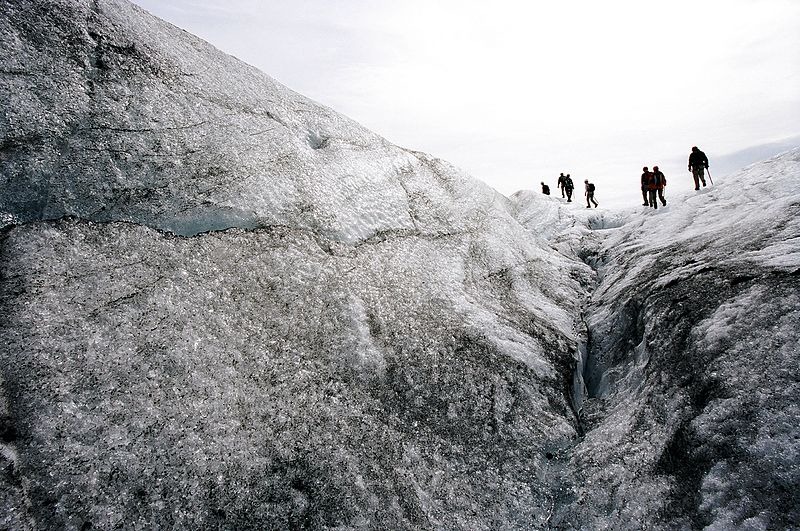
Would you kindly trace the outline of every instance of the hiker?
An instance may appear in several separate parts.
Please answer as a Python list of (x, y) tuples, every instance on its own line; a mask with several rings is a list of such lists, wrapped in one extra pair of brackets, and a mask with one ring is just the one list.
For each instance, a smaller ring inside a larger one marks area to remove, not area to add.
[(648, 205), (653, 208), (657, 209), (657, 202), (656, 198), (658, 185), (657, 187), (656, 177), (654, 172), (647, 172), (647, 183)]
[(571, 198), (573, 193), (574, 188), (574, 184), (569, 174), (566, 174), (564, 182), (564, 190), (566, 193), (567, 198), (567, 202), (571, 202)]
[(692, 173), (695, 185), (695, 190), (700, 190), (700, 183), (701, 181), (704, 188), (706, 186), (704, 170), (709, 168), (709, 164), (708, 159), (704, 152), (700, 151), (697, 146), (691, 148), (692, 151), (689, 156), (688, 164), (688, 168)]
[(587, 208), (591, 208), (590, 202), (594, 204), (595, 208), (597, 208), (598, 204), (594, 198), (595, 186), (593, 183), (590, 183), (587, 178), (584, 182), (585, 184), (585, 193), (587, 200)]
[(648, 194), (649, 186), (652, 174), (647, 167), (643, 167), (643, 172), (641, 176), (641, 188), (643, 200), (643, 206), (649, 206), (649, 201)]
[(545, 195), (550, 195), (550, 189), (548, 185), (547, 185), (543, 182), (541, 182), (542, 189), (542, 193)]
[(654, 178), (658, 195), (658, 199), (662, 202), (662, 206), (666, 206), (666, 201), (663, 193), (665, 187), (667, 183), (665, 175), (660, 171), (658, 166), (654, 166), (653, 169)]
[(566, 178), (562, 171), (559, 177), (557, 183), (558, 188), (560, 188), (563, 199), (565, 196), (565, 186)]

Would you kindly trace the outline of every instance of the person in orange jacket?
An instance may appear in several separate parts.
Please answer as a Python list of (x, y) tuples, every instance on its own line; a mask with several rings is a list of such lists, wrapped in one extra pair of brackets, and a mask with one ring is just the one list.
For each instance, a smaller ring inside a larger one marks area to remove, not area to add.
[(660, 171), (658, 166), (654, 166), (653, 169), (654, 180), (656, 185), (656, 189), (658, 194), (658, 198), (661, 202), (662, 206), (666, 206), (666, 201), (664, 197), (664, 189), (667, 183), (665, 175)]

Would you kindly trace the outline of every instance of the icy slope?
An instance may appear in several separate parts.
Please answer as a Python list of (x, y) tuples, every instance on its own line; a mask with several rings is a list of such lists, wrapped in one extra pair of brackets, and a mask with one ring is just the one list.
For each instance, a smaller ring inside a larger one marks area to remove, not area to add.
[(557, 199), (523, 191), (508, 200), (438, 159), (398, 148), (349, 120), (283, 87), (263, 74), (121, 0), (22, 1), (0, 3), (0, 269), (0, 527), (16, 529), (205, 528), (463, 529), (788, 528), (798, 521), (798, 207), (798, 151), (765, 163), (656, 212), (625, 214), (565, 208)]
[(596, 257), (599, 284), (586, 311), (591, 336), (585, 377), (589, 399), (584, 401), (585, 439), (575, 447), (572, 462), (577, 499), (553, 520), (563, 525), (589, 529), (694, 528), (725, 529), (789, 529), (800, 521), (800, 375), (798, 368), (800, 337), (800, 155), (800, 149), (750, 167), (699, 193), (672, 201), (666, 208), (634, 215), (621, 228), (605, 230)]
[(0, 527), (45, 529), (116, 528), (516, 528), (547, 527), (566, 479), (562, 456), (578, 434), (570, 387), (580, 343), (580, 310), (593, 274), (588, 266), (553, 251), (545, 236), (526, 231), (514, 217), (513, 203), (443, 162), (395, 147), (349, 120), (286, 89), (259, 72), (123, 1), (61, 1), (0, 3), (0, 99), (0, 207), (7, 224), (0, 241), (0, 367), (2, 373)]
[(38, 528), (139, 526), (204, 527), (221, 524), (236, 528), (299, 526), (509, 528), (542, 525), (553, 506), (554, 480), (547, 454), (571, 446), (575, 433), (565, 382), (572, 371), (570, 338), (547, 317), (554, 304), (539, 294), (544, 270), (539, 265), (491, 263), (484, 238), (400, 238), (363, 245), (340, 256), (329, 255), (306, 233), (279, 228), (248, 233), (235, 230), (185, 239), (126, 224), (99, 225), (68, 221), (15, 228), (3, 241), (3, 374), (13, 441), (13, 469), (24, 490), (6, 514), (29, 511)]
[(29, 0), (2, 4), (1, 32), (0, 95), (4, 111), (0, 116), (0, 214), (23, 221), (73, 216), (99, 221), (125, 220), (188, 235), (231, 227), (249, 228), (278, 224), (313, 230), (327, 238), (352, 243), (388, 231), (449, 232), (449, 225), (416, 218), (417, 206), (432, 202), (491, 201), (493, 192), (426, 157), (397, 148), (352, 121), (285, 88), (261, 72), (217, 50), (201, 40), (151, 16), (124, 0), (38, 2)]

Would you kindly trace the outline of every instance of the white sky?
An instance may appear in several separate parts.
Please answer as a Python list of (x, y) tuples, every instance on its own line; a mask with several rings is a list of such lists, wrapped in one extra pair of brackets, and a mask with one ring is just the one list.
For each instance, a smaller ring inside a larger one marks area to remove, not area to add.
[(800, 0), (570, 0), (552, 1), (394, 0), (133, 0), (152, 13), (205, 39), (219, 48), (259, 68), (291, 88), (353, 118), (398, 145), (428, 152), (458, 165), (507, 195), (521, 188), (537, 189), (543, 179), (553, 187), (560, 171), (571, 173), (577, 183), (588, 177), (598, 184), (598, 198), (639, 198), (638, 181), (642, 166), (658, 164), (678, 190), (689, 190), (691, 178), (683, 163), (692, 145), (699, 145), (712, 161), (716, 155), (800, 134)]

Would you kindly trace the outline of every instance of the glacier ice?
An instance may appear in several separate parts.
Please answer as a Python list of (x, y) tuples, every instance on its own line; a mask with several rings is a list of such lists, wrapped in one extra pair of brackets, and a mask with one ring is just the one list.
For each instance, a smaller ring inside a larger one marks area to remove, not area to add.
[(798, 255), (799, 151), (753, 166), (702, 194), (677, 198), (656, 213), (569, 210), (555, 198), (522, 191), (507, 199), (444, 161), (399, 147), (123, 0), (24, 1), (0, 4), (0, 342), (0, 527), (13, 529), (164, 528), (506, 529), (786, 528), (798, 521)]
[(571, 461), (579, 504), (566, 507), (557, 517), (563, 523), (579, 521), (586, 527), (636, 528), (629, 522), (648, 522), (648, 528), (790, 528), (800, 517), (796, 486), (800, 483), (798, 409), (800, 389), (796, 359), (800, 344), (797, 330), (800, 259), (798, 208), (800, 204), (800, 148), (744, 170), (702, 195), (689, 196), (654, 215), (632, 215), (622, 227), (608, 232), (597, 248), (599, 282), (585, 313), (592, 336), (592, 357), (584, 373), (590, 398), (583, 403), (585, 438), (575, 446)]

